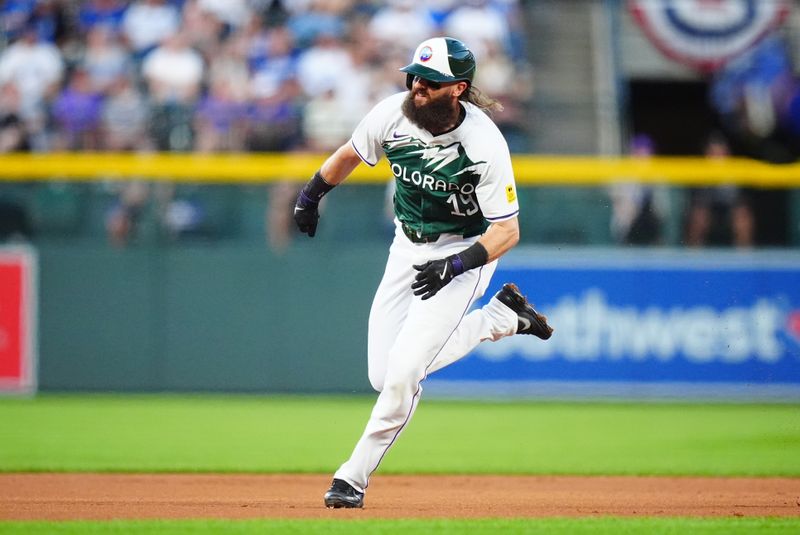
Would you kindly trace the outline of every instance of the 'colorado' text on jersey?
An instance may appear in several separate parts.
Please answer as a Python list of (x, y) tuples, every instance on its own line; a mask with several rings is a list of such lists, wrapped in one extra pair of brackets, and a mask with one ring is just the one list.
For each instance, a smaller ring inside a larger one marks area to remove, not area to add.
[(356, 128), (351, 140), (352, 145), (364, 162), (371, 166), (376, 165), (382, 155), (386, 155), (396, 182), (394, 207), (397, 218), (421, 236), (449, 233), (471, 236), (478, 235), (485, 230), (487, 222), (498, 222), (517, 216), (519, 210), (511, 161), (506, 141), (494, 123), (476, 106), (467, 102), (461, 102), (467, 112), (463, 122), (452, 131), (436, 136), (410, 122), (400, 110), (406, 92), (390, 96), (377, 104)]

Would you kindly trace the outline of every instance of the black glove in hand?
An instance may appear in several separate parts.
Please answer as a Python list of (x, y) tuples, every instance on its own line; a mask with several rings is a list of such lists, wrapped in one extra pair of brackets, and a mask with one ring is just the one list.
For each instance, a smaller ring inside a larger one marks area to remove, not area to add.
[(419, 296), (424, 300), (431, 298), (440, 290), (452, 280), (455, 276), (459, 275), (454, 268), (452, 261), (453, 256), (438, 260), (429, 261), (421, 265), (414, 265), (413, 268), (419, 271), (411, 285), (414, 295)]
[(301, 233), (307, 233), (309, 237), (314, 237), (319, 219), (318, 203), (308, 198), (302, 189), (298, 196), (294, 210), (294, 219)]

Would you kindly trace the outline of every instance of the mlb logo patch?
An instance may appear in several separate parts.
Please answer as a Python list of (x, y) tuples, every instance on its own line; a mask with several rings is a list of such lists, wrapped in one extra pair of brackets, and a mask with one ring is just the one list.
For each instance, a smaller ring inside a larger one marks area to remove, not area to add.
[(507, 185), (505, 189), (508, 203), (512, 203), (513, 202), (517, 199), (514, 187), (513, 185)]
[(432, 47), (426, 46), (420, 51), (419, 57), (420, 61), (425, 62), (426, 62), (432, 58), (433, 52), (431, 48)]

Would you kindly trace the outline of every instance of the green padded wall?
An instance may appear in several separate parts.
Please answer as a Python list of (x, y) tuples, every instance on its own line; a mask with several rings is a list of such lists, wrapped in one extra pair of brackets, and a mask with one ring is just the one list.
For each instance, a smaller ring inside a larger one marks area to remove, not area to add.
[(78, 246), (53, 243), (40, 245), (39, 380), (41, 390), (209, 391), (300, 392), (349, 392), (369, 390), (366, 374), (366, 326), (371, 299), (381, 275), (387, 252), (385, 244), (344, 248), (320, 241), (300, 244), (279, 257), (262, 248), (232, 245), (203, 245), (168, 248), (138, 248), (119, 251), (102, 246)]

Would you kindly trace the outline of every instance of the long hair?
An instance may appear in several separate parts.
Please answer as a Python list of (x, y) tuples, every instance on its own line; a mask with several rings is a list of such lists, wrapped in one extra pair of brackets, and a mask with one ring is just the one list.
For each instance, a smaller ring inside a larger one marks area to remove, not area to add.
[(502, 112), (504, 109), (503, 105), (498, 101), (490, 97), (473, 85), (470, 85), (467, 90), (460, 95), (459, 99), (472, 103), (491, 116), (495, 112)]

